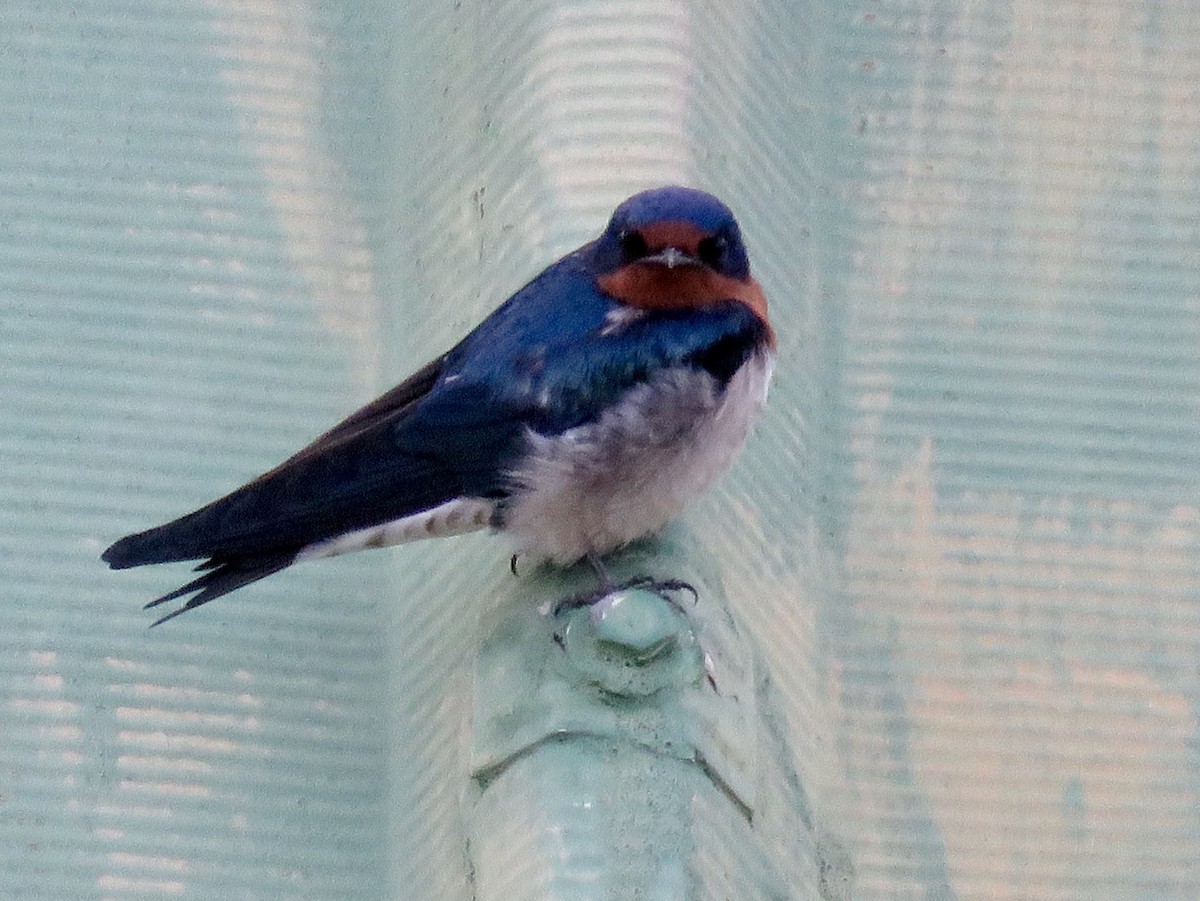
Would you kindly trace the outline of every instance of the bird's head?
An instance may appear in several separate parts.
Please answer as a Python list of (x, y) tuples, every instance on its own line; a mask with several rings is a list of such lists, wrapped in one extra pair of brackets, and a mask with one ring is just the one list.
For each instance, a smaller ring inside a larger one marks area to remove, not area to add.
[(762, 319), (766, 320), (766, 303), (760, 288), (750, 274), (748, 259), (737, 222), (729, 208), (712, 195), (695, 189), (672, 186), (649, 190), (632, 196), (616, 209), (603, 235), (593, 244), (594, 262), (600, 289), (622, 304), (639, 309), (697, 309), (724, 301), (739, 300), (747, 304)]

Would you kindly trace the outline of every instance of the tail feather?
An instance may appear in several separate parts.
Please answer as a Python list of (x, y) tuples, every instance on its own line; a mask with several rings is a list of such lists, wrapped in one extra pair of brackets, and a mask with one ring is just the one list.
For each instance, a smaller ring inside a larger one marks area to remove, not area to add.
[(113, 544), (102, 553), (101, 559), (113, 569), (122, 569), (156, 563), (181, 561), (206, 556), (195, 548), (179, 548), (173, 539), (179, 530), (176, 521), (156, 528), (126, 536)]
[(214, 558), (198, 565), (195, 571), (205, 571), (203, 575), (173, 591), (151, 601), (144, 606), (149, 609), (196, 592), (184, 605), (155, 620), (150, 626), (156, 626), (253, 582), (286, 568), (294, 562), (297, 554), (294, 549), (249, 557), (222, 559)]

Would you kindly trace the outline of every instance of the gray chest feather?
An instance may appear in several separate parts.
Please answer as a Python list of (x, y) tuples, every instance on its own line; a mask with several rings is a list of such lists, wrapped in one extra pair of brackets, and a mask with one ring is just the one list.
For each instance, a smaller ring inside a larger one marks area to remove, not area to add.
[(632, 390), (598, 420), (552, 437), (530, 433), (530, 455), (512, 478), (515, 489), (503, 515), (502, 529), (512, 536), (519, 551), (564, 565), (590, 553), (602, 554), (662, 527), (715, 481), (733, 461), (764, 402), (774, 357), (764, 350), (751, 356), (723, 388), (709, 373), (692, 368), (670, 369)]

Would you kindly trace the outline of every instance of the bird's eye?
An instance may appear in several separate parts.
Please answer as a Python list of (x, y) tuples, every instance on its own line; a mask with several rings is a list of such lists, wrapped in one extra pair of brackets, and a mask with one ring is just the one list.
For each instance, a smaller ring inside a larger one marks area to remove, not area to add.
[(620, 239), (620, 244), (623, 258), (626, 263), (633, 262), (646, 256), (648, 252), (648, 246), (642, 235), (636, 231), (629, 231), (621, 234)]
[(724, 261), (727, 248), (727, 240), (721, 236), (703, 238), (697, 245), (697, 254), (701, 262), (714, 269), (720, 269)]

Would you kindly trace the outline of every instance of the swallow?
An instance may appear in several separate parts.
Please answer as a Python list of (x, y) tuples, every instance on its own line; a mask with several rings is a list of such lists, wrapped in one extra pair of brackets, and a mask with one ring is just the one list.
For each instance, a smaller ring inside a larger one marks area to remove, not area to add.
[(670, 185), (636, 194), (617, 207), (602, 235), (549, 266), (450, 349), (280, 464), (237, 490), (185, 516), (116, 541), (101, 557), (114, 569), (198, 559), (199, 577), (145, 605), (149, 608), (191, 595), (183, 605), (156, 619), (154, 626), (301, 561), (489, 528), (507, 537), (514, 555), (563, 566), (587, 560), (598, 570), (604, 590), (612, 587), (599, 561), (605, 554), (663, 527), (731, 465), (765, 401), (777, 346), (764, 294), (752, 275), (739, 227), (728, 206), (701, 190)]

